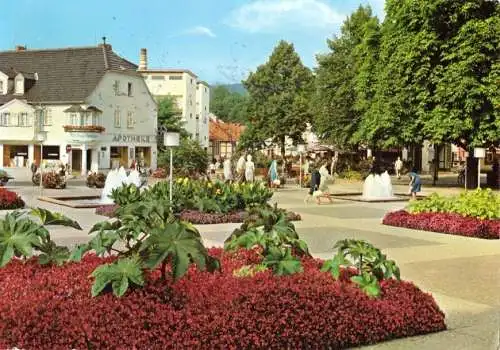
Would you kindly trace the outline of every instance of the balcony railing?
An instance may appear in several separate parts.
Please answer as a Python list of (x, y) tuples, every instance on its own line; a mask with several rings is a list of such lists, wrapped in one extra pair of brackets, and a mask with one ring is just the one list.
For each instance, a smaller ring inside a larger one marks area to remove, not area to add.
[(80, 132), (97, 133), (101, 133), (105, 131), (105, 129), (103, 126), (95, 125), (64, 125), (63, 127), (66, 133), (67, 132)]

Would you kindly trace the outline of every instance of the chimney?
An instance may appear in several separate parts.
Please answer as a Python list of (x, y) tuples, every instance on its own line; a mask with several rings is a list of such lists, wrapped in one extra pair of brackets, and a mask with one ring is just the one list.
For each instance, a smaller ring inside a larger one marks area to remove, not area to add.
[(26, 46), (17, 45), (15, 48), (16, 53), (17, 52), (26, 51)]
[(148, 67), (147, 60), (147, 50), (146, 48), (142, 48), (140, 51), (140, 60), (138, 70), (140, 71), (147, 70), (147, 65)]

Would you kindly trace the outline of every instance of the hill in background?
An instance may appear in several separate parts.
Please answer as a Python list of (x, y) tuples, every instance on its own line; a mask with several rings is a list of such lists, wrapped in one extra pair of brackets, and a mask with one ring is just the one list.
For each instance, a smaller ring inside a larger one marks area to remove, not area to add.
[(234, 92), (242, 95), (246, 95), (247, 93), (246, 89), (244, 88), (243, 84), (216, 84), (216, 86), (223, 86), (229, 90), (230, 92)]

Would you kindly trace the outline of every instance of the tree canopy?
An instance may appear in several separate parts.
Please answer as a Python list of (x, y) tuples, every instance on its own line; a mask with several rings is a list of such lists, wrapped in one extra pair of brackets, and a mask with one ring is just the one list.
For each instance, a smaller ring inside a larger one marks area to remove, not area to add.
[(280, 146), (282, 155), (285, 153), (285, 141), (288, 136), (296, 143), (302, 141), (302, 135), (311, 119), (311, 114), (309, 102), (313, 88), (313, 75), (309, 68), (304, 66), (294, 48), (293, 44), (284, 41), (280, 41), (265, 64), (259, 66), (255, 72), (250, 73), (248, 77), (243, 83), (249, 94), (249, 117), (252, 127), (247, 129), (252, 132), (254, 140), (261, 143), (269, 138), (275, 144)]
[(174, 132), (180, 132), (183, 137), (188, 137), (189, 133), (185, 130), (184, 125), (185, 124), (182, 118), (181, 111), (178, 107), (177, 102), (175, 96), (168, 95), (158, 99), (158, 127)]
[(494, 0), (431, 0), (425, 1), (403, 0), (386, 0), (386, 17), (381, 25), (369, 8), (361, 6), (344, 23), (339, 36), (328, 41), (329, 53), (317, 57), (318, 63), (314, 104), (314, 130), (323, 138), (341, 146), (363, 144), (382, 147), (405, 145), (429, 140), (437, 144), (451, 142), (466, 148), (500, 143), (499, 93), (500, 75), (500, 3)]
[(230, 91), (226, 86), (220, 85), (211, 88), (210, 109), (212, 113), (222, 120), (228, 122), (246, 123), (248, 120), (248, 112), (247, 110), (248, 96), (235, 92)]

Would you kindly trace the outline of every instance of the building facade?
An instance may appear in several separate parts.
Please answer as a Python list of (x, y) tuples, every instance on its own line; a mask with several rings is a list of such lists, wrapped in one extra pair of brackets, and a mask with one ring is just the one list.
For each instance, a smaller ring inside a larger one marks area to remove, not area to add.
[(209, 117), (209, 145), (208, 152), (210, 159), (215, 159), (219, 160), (223, 158), (231, 158), (236, 152), (239, 139), (245, 128), (243, 125), (235, 123), (226, 123), (218, 119), (212, 114)]
[(188, 70), (180, 69), (148, 69), (147, 49), (141, 49), (140, 60), (138, 71), (143, 77), (152, 95), (158, 100), (169, 95), (175, 98), (183, 120), (185, 129), (190, 133), (192, 138), (198, 140), (202, 147), (208, 148), (209, 144), (209, 118), (210, 88), (207, 83), (199, 80), (197, 75)]
[(156, 169), (157, 148), (156, 144), (157, 126), (157, 106), (141, 75), (136, 72), (137, 66), (115, 54), (110, 45), (105, 43), (95, 47), (33, 50), (17, 47), (15, 51), (0, 52), (0, 154), (3, 167), (26, 167), (34, 163), (62, 161), (70, 166), (74, 171), (84, 174), (89, 170), (104, 170), (122, 165), (128, 167), (135, 159), (151, 169)]

